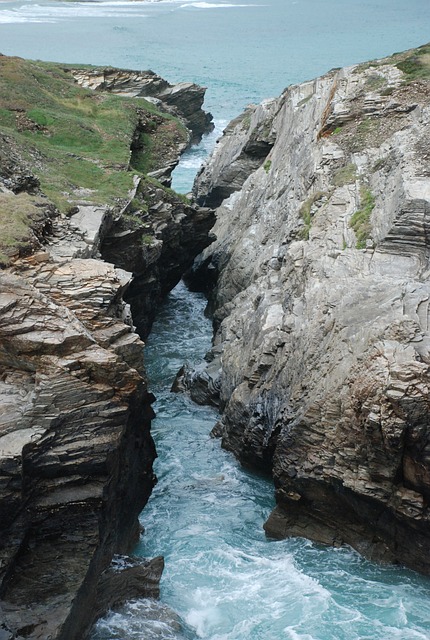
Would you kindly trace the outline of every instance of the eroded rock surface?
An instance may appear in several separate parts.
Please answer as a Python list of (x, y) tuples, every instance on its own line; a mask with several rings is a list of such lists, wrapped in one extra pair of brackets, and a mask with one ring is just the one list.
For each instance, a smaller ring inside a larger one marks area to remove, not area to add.
[(223, 132), (222, 138), (218, 141), (209, 163), (202, 168), (194, 183), (193, 191), (197, 202), (203, 206), (218, 207), (222, 201), (240, 188), (251, 173), (262, 165), (273, 146), (275, 136), (272, 127), (272, 122), (280, 103), (276, 100), (267, 100), (255, 107), (250, 107), (241, 115), (230, 123)]
[[(116, 197), (103, 201), (109, 192), (97, 190), (97, 182), (82, 186), (77, 178), (56, 184), (61, 193), (46, 189), (46, 166), (55, 162), (34, 146), (34, 138), (21, 138), (22, 131), (52, 136), (46, 126), (42, 132), (24, 109), (11, 109), (14, 126), (0, 136), (0, 215), (4, 233), (0, 246), (0, 341), (0, 638), (40, 640), (84, 640), (93, 621), (111, 607), (135, 597), (157, 597), (163, 561), (124, 558), (139, 536), (138, 517), (156, 481), (151, 467), (156, 453), (150, 433), (153, 395), (147, 391), (142, 342), (134, 326), (147, 333), (161, 298), (175, 285), (196, 256), (208, 243), (208, 231), (213, 223), (213, 212), (196, 207), (164, 186), (190, 136), (181, 122), (135, 103), (113, 160), (105, 169), (111, 180), (124, 185)], [(177, 95), (178, 102), (203, 100), (203, 90), (194, 98), (192, 85), (170, 88), (158, 77), (165, 92)], [(54, 103), (58, 86), (82, 92), (56, 69), (42, 67), (37, 72), (66, 84), (50, 86)], [(33, 66), (20, 59), (3, 59), (4, 65), (16, 65), (28, 80), (34, 79)], [(68, 152), (84, 178), (86, 159)], [(59, 210), (43, 192), (44, 187), (59, 204)], [(110, 563), (115, 554), (122, 554), (121, 562)], [(103, 103), (107, 96), (97, 96), (96, 103)]]
[(278, 505), (265, 526), (270, 536), (301, 535), (331, 544), (349, 543), (368, 557), (400, 562), (426, 574), (430, 573), (429, 499), (430, 493), (429, 408), (430, 358), (429, 309), (429, 239), (430, 181), (429, 177), (430, 87), (425, 75), (405, 73), (404, 59), (424, 61), (425, 51), (331, 72), (311, 82), (288, 88), (277, 101), (255, 108), (249, 119), (251, 126), (244, 132), (243, 118), (234, 124), (195, 186), (198, 198), (225, 191), (233, 156), (240, 158), (257, 129), (274, 144), (265, 161), (217, 210), (216, 240), (203, 254), (196, 269), (199, 280), (217, 277), (212, 301), (216, 331), (212, 370), (217, 360), (220, 368), (219, 401), (224, 413), (215, 431), (243, 463), (273, 473)]
[(98, 576), (108, 566), (114, 553), (126, 553), (138, 535), (138, 514), (148, 498), (153, 485), (152, 463), (155, 455), (150, 429), (152, 395), (147, 392), (144, 375), (141, 340), (123, 320), (127, 311), (121, 295), (131, 276), (95, 259), (75, 259), (57, 263), (47, 251), (16, 262), (11, 273), (3, 273), (1, 278), (0, 347), (0, 399), (1, 557), (0, 584), (2, 622), (12, 633), (31, 638), (82, 638), (94, 616)]

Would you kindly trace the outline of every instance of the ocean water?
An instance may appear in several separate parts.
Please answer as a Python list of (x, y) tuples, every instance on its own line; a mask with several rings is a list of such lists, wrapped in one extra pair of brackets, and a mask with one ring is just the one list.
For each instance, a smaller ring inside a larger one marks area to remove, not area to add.
[(330, 69), (385, 55), (427, 42), (430, 38), (430, 0), (212, 0), (207, 2), (188, 0), (167, 0), (156, 2), (113, 0), (86, 2), (67, 2), (43, 0), (0, 0), (0, 52), (35, 59), (116, 66), (135, 69), (153, 69), (172, 82), (190, 80), (208, 87), (206, 106), (214, 115), (217, 128), (201, 148), (190, 153), (175, 178), (175, 188), (185, 192), (189, 190), (197, 169), (227, 122), (243, 110), (246, 105), (280, 93), (287, 85), (312, 78)]
[[(135, 553), (145, 556), (165, 555), (166, 567), (161, 584), (161, 601), (136, 600), (108, 615), (95, 626), (91, 640), (393, 640), (430, 640), (430, 580), (398, 567), (381, 567), (366, 561), (348, 548), (330, 549), (297, 538), (279, 542), (267, 540), (261, 527), (274, 505), (272, 482), (244, 471), (209, 435), (217, 416), (212, 409), (195, 406), (186, 397), (170, 393), (171, 382), (183, 362), (199, 359), (210, 346), (211, 326), (203, 315), (205, 299), (179, 285), (164, 305), (144, 352), (152, 387), (158, 398), (153, 432), (159, 456), (155, 466), (159, 481), (141, 519), (146, 530)], [(379, 57), (430, 41), (430, 0), (212, 0), (204, 2), (190, 0), (61, 2), (45, 0), (0, 1), (0, 52), (37, 59), (154, 70), (171, 81), (192, 80), (208, 87), (206, 106), (214, 115), (217, 130), (185, 155), (175, 175), (174, 187), (186, 193), (197, 170), (227, 122), (249, 104), (280, 93), (285, 86), (313, 77), (332, 68)]]

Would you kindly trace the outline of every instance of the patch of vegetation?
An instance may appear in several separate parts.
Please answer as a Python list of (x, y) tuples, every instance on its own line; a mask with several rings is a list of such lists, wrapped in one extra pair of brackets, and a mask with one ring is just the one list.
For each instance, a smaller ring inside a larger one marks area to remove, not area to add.
[(243, 127), (246, 131), (248, 131), (251, 125), (251, 114), (249, 113), (245, 113), (242, 118), (241, 123)]
[(356, 180), (357, 176), (357, 167), (354, 163), (350, 163), (340, 168), (333, 176), (332, 183), (337, 187), (341, 187), (347, 184), (351, 184)]
[(396, 63), (397, 68), (401, 70), (407, 77), (408, 81), (419, 79), (430, 79), (430, 43), (414, 50), (405, 58)]
[(177, 193), (172, 189), (165, 186), (156, 179), (149, 176), (142, 176), (136, 195), (130, 203), (127, 209), (127, 216), (138, 219), (141, 226), (143, 221), (141, 216), (150, 213), (150, 208), (155, 204), (161, 200), (176, 205), (180, 202), (186, 206), (190, 206), (191, 202), (186, 195)]
[(342, 126), (340, 126), (336, 127), (332, 132), (332, 135), (336, 135), (342, 132)]
[(156, 135), (143, 139), (144, 151), (136, 170), (143, 172), (160, 168), (165, 164), (166, 149), (188, 139), (186, 129), (171, 116), (162, 114), (150, 103), (141, 98), (129, 98), (112, 94), (97, 93), (78, 86), (65, 66), (25, 60), (21, 58), (2, 56), (0, 60), (0, 127), (3, 132), (14, 139), (24, 158), (34, 166), (37, 157), (37, 174), (42, 190), (63, 212), (67, 212), (73, 202), (80, 199), (79, 189), (87, 189), (85, 199), (96, 204), (113, 204), (126, 197), (132, 186), (132, 173), (128, 171), (130, 160), (130, 147), (139, 123), (144, 120), (149, 130), (155, 122)]
[(163, 185), (162, 186), (159, 182), (160, 187), (164, 189), (165, 193), (170, 194), (172, 198), (176, 199), (177, 200), (179, 199), (183, 204), (189, 206), (191, 205), (191, 201), (186, 194), (179, 193), (170, 188)]
[(50, 116), (42, 110), (38, 109), (33, 109), (28, 111), (27, 115), (30, 120), (43, 127), (47, 127), (54, 124), (55, 121), (54, 118)]
[(349, 142), (349, 149), (354, 152), (359, 152), (369, 146), (376, 144), (380, 145), (380, 141), (378, 137), (380, 132), (381, 119), (367, 117), (358, 123)]
[(269, 159), (267, 159), (264, 163), (263, 167), (266, 173), (268, 173), (270, 170), (272, 163), (273, 162)]
[(356, 236), (356, 249), (364, 249), (366, 246), (366, 242), (369, 238), (371, 233), (372, 227), (371, 228), (370, 218), (375, 205), (375, 199), (370, 191), (366, 188), (362, 186), (360, 192), (361, 208), (352, 215), (350, 222), (350, 227), (353, 229)]
[(312, 93), (311, 95), (307, 96), (298, 102), (297, 107), (300, 107), (304, 105), (311, 100), (312, 96)]
[(142, 173), (148, 173), (168, 164), (172, 157), (172, 148), (175, 155), (177, 150), (181, 144), (186, 144), (188, 139), (188, 133), (185, 127), (177, 121), (169, 116), (157, 118), (154, 116), (148, 121), (147, 117), (140, 123), (138, 136), (133, 145), (133, 149), (130, 163), (133, 168)]
[(43, 206), (44, 202), (27, 194), (21, 194), (17, 195), (6, 193), (0, 193), (0, 226), (1, 230), (0, 239), (0, 266), (6, 266), (10, 263), (11, 257), (17, 254), (24, 254), (29, 252), (34, 246), (37, 241), (34, 229), (45, 217)]
[(304, 240), (308, 240), (310, 231), (312, 224), (313, 213), (312, 209), (314, 204), (328, 194), (324, 192), (318, 191), (311, 196), (305, 201), (301, 207), (299, 212), (304, 224), (304, 225), (300, 231), (299, 237)]
[(362, 72), (372, 68), (376, 68), (380, 65), (379, 61), (370, 61), (368, 62), (362, 63), (356, 66), (352, 73), (358, 74), (361, 74)]
[(365, 118), (365, 119), (361, 121), (358, 125), (357, 129), (357, 133), (363, 136), (365, 136), (373, 132), (376, 128), (377, 124), (375, 120), (371, 118)]

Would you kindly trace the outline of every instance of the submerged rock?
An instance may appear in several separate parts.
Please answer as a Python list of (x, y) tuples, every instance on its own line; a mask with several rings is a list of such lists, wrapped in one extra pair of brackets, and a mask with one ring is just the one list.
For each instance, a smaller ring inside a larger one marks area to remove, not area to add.
[(214, 312), (216, 350), (221, 353), (220, 405), (224, 412), (216, 430), (223, 442), (246, 465), (273, 472), (278, 505), (265, 526), (269, 536), (301, 535), (330, 544), (350, 544), (368, 557), (399, 562), (424, 573), (430, 574), (429, 498), (430, 494), (429, 406), (430, 360), (429, 308), (429, 248), (430, 174), (428, 148), (430, 125), (430, 90), (427, 58), (429, 47), (388, 59), (333, 71), (313, 81), (290, 87), (275, 102), (252, 109), (249, 129), (244, 132), (243, 119), (232, 126), (195, 185), (197, 194), (224, 194), (233, 155), (240, 159), (256, 130), (269, 130), (273, 146), (263, 166), (253, 171), (217, 211), (216, 240), (201, 256), (195, 268), (199, 281), (218, 275), (211, 302)]

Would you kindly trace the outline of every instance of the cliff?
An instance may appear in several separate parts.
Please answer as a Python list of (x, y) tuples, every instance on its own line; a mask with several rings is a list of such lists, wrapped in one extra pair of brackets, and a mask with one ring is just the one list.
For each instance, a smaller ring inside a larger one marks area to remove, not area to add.
[(199, 141), (203, 134), (213, 130), (212, 115), (203, 111), (202, 107), (206, 89), (193, 83), (183, 82), (173, 85), (151, 71), (123, 70), (109, 67), (101, 68), (87, 68), (81, 69), (69, 69), (75, 79), (81, 86), (97, 91), (109, 92), (130, 97), (141, 97), (149, 99), (155, 103), (157, 107), (182, 119), (192, 134), (192, 139), (194, 143)]
[[(161, 172), (165, 179), (191, 137), (181, 122), (143, 100), (94, 92), (77, 86), (70, 73), (59, 66), (0, 56), (0, 266), (0, 528), (0, 638), (14, 638), (76, 640), (85, 638), (94, 619), (116, 604), (136, 596), (156, 597), (164, 559), (127, 559), (111, 564), (115, 554), (128, 554), (139, 536), (138, 516), (156, 481), (151, 467), (156, 453), (150, 432), (153, 396), (148, 391), (143, 359), (143, 343), (135, 331), (127, 295), (139, 302), (138, 287), (124, 265), (146, 280), (139, 324), (147, 332), (159, 301), (180, 278), (182, 267), (188, 267), (209, 241), (202, 229), (212, 225), (211, 212), (193, 207), (146, 172)], [(180, 241), (195, 219), (200, 219), (201, 232), (182, 246)], [(111, 255), (112, 263), (100, 260), (104, 253)]]
[(216, 332), (208, 370), (188, 373), (188, 381), (200, 401), (219, 402), (223, 413), (215, 432), (244, 464), (273, 474), (278, 504), (265, 526), (269, 537), (299, 535), (336, 546), (346, 542), (370, 558), (402, 563), (424, 573), (430, 574), (429, 500), (430, 490), (429, 408), (430, 356), (429, 312), (430, 110), (430, 45), (385, 59), (330, 72), (315, 80), (287, 88), (280, 97), (252, 108), (231, 124), (195, 183), (195, 195), (199, 202), (214, 202), (231, 193), (216, 212), (215, 242), (205, 251), (194, 270), (194, 280), (202, 285), (215, 282), (211, 301)]

